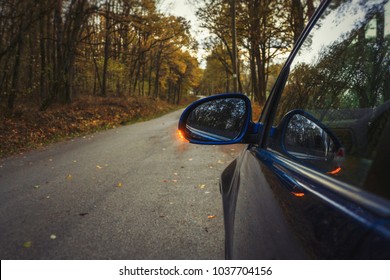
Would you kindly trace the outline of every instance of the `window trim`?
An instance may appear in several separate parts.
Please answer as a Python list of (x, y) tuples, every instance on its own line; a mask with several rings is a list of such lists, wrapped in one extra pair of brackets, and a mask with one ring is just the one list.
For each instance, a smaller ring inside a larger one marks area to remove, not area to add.
[[(273, 169), (275, 165), (280, 165), (280, 166), (292, 173), (290, 175), (299, 182), (306, 181), (300, 185), (305, 191), (312, 192), (319, 192), (318, 187), (320, 187), (327, 191), (358, 205), (383, 218), (390, 218), (390, 201), (377, 195), (356, 187), (347, 183), (328, 176), (312, 169), (308, 167), (279, 155), (274, 150), (267, 150), (259, 148), (255, 152), (260, 159)], [(348, 208), (348, 205), (342, 207)]]
[(273, 122), (280, 100), (282, 94), (287, 80), (290, 73), (290, 67), (295, 57), (299, 51), (303, 43), (331, 1), (331, 0), (322, 1), (298, 39), (297, 43), (293, 48), (282, 69), (278, 76), (277, 80), (272, 88), (261, 115), (259, 121), (264, 124), (264, 128), (261, 132), (261, 134), (259, 137), (259, 142), (260, 147), (264, 148), (268, 146), (267, 143), (270, 136), (271, 131)]
[[(273, 127), (273, 123), (285, 86), (290, 74), (290, 68), (300, 50), (302, 45), (311, 32), (313, 28), (324, 13), (331, 1), (332, 0), (324, 0), (320, 5), (299, 38), (299, 39), (286, 61), (270, 93), (259, 121), (264, 122), (264, 128), (259, 139), (259, 148), (265, 153), (275, 154), (274, 158), (284, 163), (286, 168), (290, 166), (294, 172), (303, 176), (307, 176), (316, 183), (320, 184), (326, 187), (331, 191), (351, 200), (381, 216), (390, 218), (390, 198), (388, 194), (390, 190), (384, 195), (382, 191), (378, 191), (378, 187), (383, 186), (388, 180), (387, 171), (380, 174), (380, 170), (386, 166), (383, 158), (379, 160), (375, 158), (373, 164), (370, 168), (366, 177), (363, 181), (362, 187), (358, 187), (345, 181), (338, 180), (337, 178), (333, 178), (314, 170), (313, 168), (305, 166), (298, 161), (283, 157), (270, 148), (269, 141), (271, 137)], [(384, 143), (390, 143), (390, 118), (381, 137), (381, 143), (377, 148), (377, 154), (388, 155), (390, 148)], [(371, 181), (382, 182), (374, 187), (372, 187), (366, 182)], [(374, 169), (374, 163), (377, 165)]]

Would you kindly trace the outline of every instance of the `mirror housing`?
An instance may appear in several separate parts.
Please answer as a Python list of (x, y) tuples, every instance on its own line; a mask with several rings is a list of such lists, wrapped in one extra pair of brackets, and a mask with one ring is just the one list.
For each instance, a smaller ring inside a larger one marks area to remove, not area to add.
[(239, 143), (249, 143), (247, 140), (249, 134), (258, 132), (258, 126), (251, 121), (252, 115), (251, 103), (246, 95), (235, 93), (224, 94), (216, 95), (204, 98), (197, 101), (188, 106), (181, 116), (178, 129), (181, 133), (190, 143), (210, 145), (225, 145)]
[(310, 164), (327, 173), (335, 168), (339, 166), (340, 161), (346, 156), (339, 140), (330, 129), (312, 115), (302, 110), (292, 110), (284, 116), (277, 129), (279, 146), (281, 152), (296, 160)]

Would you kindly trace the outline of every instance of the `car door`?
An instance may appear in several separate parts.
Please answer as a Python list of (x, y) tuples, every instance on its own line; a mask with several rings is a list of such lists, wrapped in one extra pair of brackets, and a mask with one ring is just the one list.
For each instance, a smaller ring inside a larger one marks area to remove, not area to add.
[[(260, 121), (264, 124), (261, 138), (257, 145), (250, 145), (241, 155), (222, 175), (222, 191), (224, 203), (227, 257), (250, 259), (377, 259), (390, 257), (390, 229), (389, 225), (390, 205), (390, 187), (387, 172), (390, 161), (390, 47), (390, 6), (387, 1), (367, 1), (343, 0), (339, 1), (324, 1), (293, 51), (274, 87)], [(234, 181), (226, 188), (228, 179)]]

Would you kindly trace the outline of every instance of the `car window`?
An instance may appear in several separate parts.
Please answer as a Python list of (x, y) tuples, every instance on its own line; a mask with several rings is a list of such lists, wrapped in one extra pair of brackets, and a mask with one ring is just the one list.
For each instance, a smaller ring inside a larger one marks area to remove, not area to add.
[(390, 34), (390, 5), (385, 1), (335, 1), (331, 2), (308, 36), (291, 64), (290, 72), (280, 99), (273, 123), (274, 128), (269, 148), (287, 157), (345, 182), (362, 187), (376, 154), (379, 141), (390, 114), (390, 58), (389, 54)]

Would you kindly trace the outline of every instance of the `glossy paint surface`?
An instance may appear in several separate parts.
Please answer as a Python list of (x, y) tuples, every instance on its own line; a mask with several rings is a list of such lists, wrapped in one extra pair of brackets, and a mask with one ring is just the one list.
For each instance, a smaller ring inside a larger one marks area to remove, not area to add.
[[(235, 169), (228, 169), (222, 174), (225, 178), (221, 180), (222, 190), (228, 188), (223, 184), (232, 183), (227, 192), (222, 192), (224, 204), (227, 258), (238, 259), (384, 259), (390, 258), (389, 223), (383, 224), (388, 219), (368, 208), (357, 200), (350, 200), (356, 193), (350, 192), (350, 197), (336, 193), (329, 189), (327, 185), (309, 179), (303, 174), (296, 173), (280, 158), (256, 147), (252, 147), (242, 153), (235, 165)], [(360, 194), (361, 201), (371, 201), (364, 194)], [(294, 186), (291, 182), (299, 183), (298, 187)]]
[[(310, 31), (317, 32), (323, 27), (330, 30), (333, 24), (342, 23), (342, 16), (335, 20), (326, 20), (327, 16), (344, 12), (358, 10), (354, 25), (341, 24), (339, 38), (330, 44), (325, 37), (318, 42), (332, 46), (328, 56), (345, 49), (348, 55), (359, 40), (352, 40), (340, 45), (340, 41), (355, 33), (349, 30), (366, 30), (359, 27), (362, 22), (375, 22), (373, 15), (390, 18), (390, 5), (387, 1), (367, 2), (346, 0), (342, 1), (323, 1), (297, 43), (281, 72), (267, 102), (259, 123), (254, 124), (248, 119), (240, 136), (228, 142), (218, 141), (199, 141), (188, 139), (191, 143), (206, 144), (221, 144), (244, 143), (249, 144), (235, 160), (221, 173), (220, 188), (223, 203), (225, 234), (225, 258), (230, 259), (390, 259), (390, 188), (386, 167), (389, 163), (390, 119), (389, 103), (382, 101), (367, 108), (360, 107), (338, 108), (338, 97), (342, 94), (332, 94), (319, 90), (312, 100), (337, 101), (332, 103), (336, 108), (327, 108), (324, 102), (302, 104), (306, 97), (303, 93), (301, 103), (292, 92), (288, 92), (285, 99), (280, 99), (284, 89), (292, 86), (294, 81), (291, 74), (300, 61), (306, 63), (303, 50), (315, 40), (308, 40), (310, 44), (304, 44), (306, 38), (314, 38)], [(347, 148), (345, 139), (341, 138), (340, 129), (347, 129), (361, 135), (365, 134), (377, 115), (381, 116), (381, 126), (377, 125), (378, 140), (362, 146), (358, 136), (355, 148), (371, 148), (375, 154), (354, 153)], [(299, 141), (292, 141), (292, 132), (299, 131), (295, 136), (306, 133), (315, 126), (317, 133), (314, 137), (301, 138), (312, 143), (321, 136), (321, 145), (312, 145), (312, 153)], [(185, 124), (189, 113), (204, 100), (199, 103), (191, 105), (180, 121), (179, 128)], [(303, 130), (296, 129), (291, 124), (292, 117), (297, 114), (307, 118), (295, 124)], [(360, 112), (367, 112), (372, 121), (368, 122), (368, 117), (356, 120), (353, 115)], [(352, 97), (354, 93), (341, 87), (336, 90)], [(318, 156), (318, 147), (325, 151), (326, 157)], [(322, 47), (316, 47), (322, 61), (327, 61), (321, 54)], [(320, 60), (312, 59), (314, 70), (321, 69), (315, 62)], [(341, 67), (335, 81), (344, 75)], [(350, 173), (348, 177), (342, 178), (343, 169)], [(314, 117), (308, 110), (315, 105)], [(365, 168), (352, 168), (359, 163)], [(335, 113), (335, 117), (330, 120), (329, 113)], [(342, 85), (349, 85), (350, 80), (346, 80)], [(385, 52), (388, 46), (380, 45)], [(368, 175), (358, 170), (367, 170)], [(316, 25), (321, 16), (323, 21)], [(375, 43), (368, 33), (368, 39)], [(225, 98), (224, 95), (211, 98)], [(337, 127), (329, 127), (337, 122)], [(349, 61), (355, 61), (352, 55)], [(323, 160), (314, 164), (314, 160)], [(348, 159), (355, 159), (347, 164)], [(291, 130), (290, 136), (285, 132)]]

